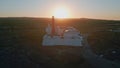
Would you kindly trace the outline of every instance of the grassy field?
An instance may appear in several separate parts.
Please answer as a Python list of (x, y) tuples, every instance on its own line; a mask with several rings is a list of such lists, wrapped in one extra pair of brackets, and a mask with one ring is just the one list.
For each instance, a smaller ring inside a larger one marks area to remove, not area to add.
[[(40, 49), (42, 45), (41, 46), (43, 36), (45, 33), (45, 27), (48, 25), (46, 24), (51, 22), (51, 19), (47, 18), (0, 18), (0, 66), (11, 67), (18, 66), (22, 66), (20, 65), (21, 63), (23, 67), (28, 68), (36, 68), (42, 66), (47, 66), (43, 64), (39, 61), (41, 61), (43, 60), (39, 58), (43, 56), (40, 55)], [(68, 26), (72, 26), (78, 29), (79, 29), (82, 34), (88, 34), (88, 41), (91, 46), (91, 47), (95, 53), (100, 54), (98, 53), (103, 53), (107, 50), (112, 49), (116, 49), (120, 50), (120, 32), (118, 31), (119, 32), (109, 31), (112, 30), (120, 29), (120, 21), (104, 20), (90, 19), (82, 18), (80, 19), (62, 19), (64, 20), (57, 19), (55, 20), (57, 24), (57, 25)], [(19, 61), (18, 63), (18, 59), (20, 59)], [(44, 61), (42, 62), (46, 62), (48, 61)], [(30, 65), (27, 67), (25, 66)], [(48, 66), (50, 65), (48, 64), (47, 64)], [(52, 62), (55, 63), (57, 62)], [(41, 63), (41, 65), (39, 64)], [(15, 60), (12, 60), (13, 59)]]

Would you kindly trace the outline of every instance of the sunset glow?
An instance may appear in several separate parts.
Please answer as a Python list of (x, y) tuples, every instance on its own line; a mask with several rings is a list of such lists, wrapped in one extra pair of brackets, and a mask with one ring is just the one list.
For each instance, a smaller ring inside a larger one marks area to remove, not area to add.
[(68, 18), (69, 17), (69, 13), (68, 13), (67, 9), (63, 8), (57, 8), (54, 12), (54, 16), (57, 18)]
[(51, 16), (55, 16), (57, 18), (86, 18), (101, 19), (120, 20), (120, 0), (11, 0), (13, 1), (9, 0), (0, 0), (0, 17), (33, 17), (50, 18)]

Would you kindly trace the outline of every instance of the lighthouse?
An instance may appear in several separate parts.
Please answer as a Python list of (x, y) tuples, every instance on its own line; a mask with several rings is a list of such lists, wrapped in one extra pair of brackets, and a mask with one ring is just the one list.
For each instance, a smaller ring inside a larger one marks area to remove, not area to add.
[(53, 15), (52, 17), (52, 22), (50, 23), (48, 23), (48, 25), (46, 29), (46, 34), (44, 35), (42, 45), (45, 46), (81, 46), (79, 47), (84, 46), (82, 44), (82, 40), (83, 40), (82, 36), (79, 31), (79, 30), (76, 29), (76, 28), (69, 26), (70, 27), (64, 26), (60, 26), (56, 25), (55, 20)]
[(54, 35), (55, 37), (56, 32), (55, 28), (56, 30), (55, 25), (55, 23), (54, 16), (52, 16), (52, 22), (51, 27), (52, 25), (51, 34), (52, 39)]

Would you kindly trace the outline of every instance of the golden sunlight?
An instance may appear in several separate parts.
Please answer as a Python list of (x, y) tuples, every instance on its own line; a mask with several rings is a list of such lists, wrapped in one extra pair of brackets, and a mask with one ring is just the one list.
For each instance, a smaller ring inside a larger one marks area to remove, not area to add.
[(57, 8), (54, 12), (54, 16), (57, 18), (68, 18), (69, 13), (68, 13), (67, 9), (63, 8)]

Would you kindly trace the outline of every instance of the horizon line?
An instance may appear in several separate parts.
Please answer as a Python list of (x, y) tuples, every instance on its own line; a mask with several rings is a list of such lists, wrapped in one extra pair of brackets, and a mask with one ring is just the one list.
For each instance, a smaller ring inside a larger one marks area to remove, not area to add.
[[(111, 20), (120, 21), (120, 19), (110, 19), (100, 18), (96, 18), (84, 17), (70, 17), (66, 18), (56, 18), (59, 19), (90, 19), (103, 20)], [(0, 16), (0, 18), (52, 18), (52, 16), (50, 17), (38, 17), (32, 16), (34, 17), (28, 16)]]

